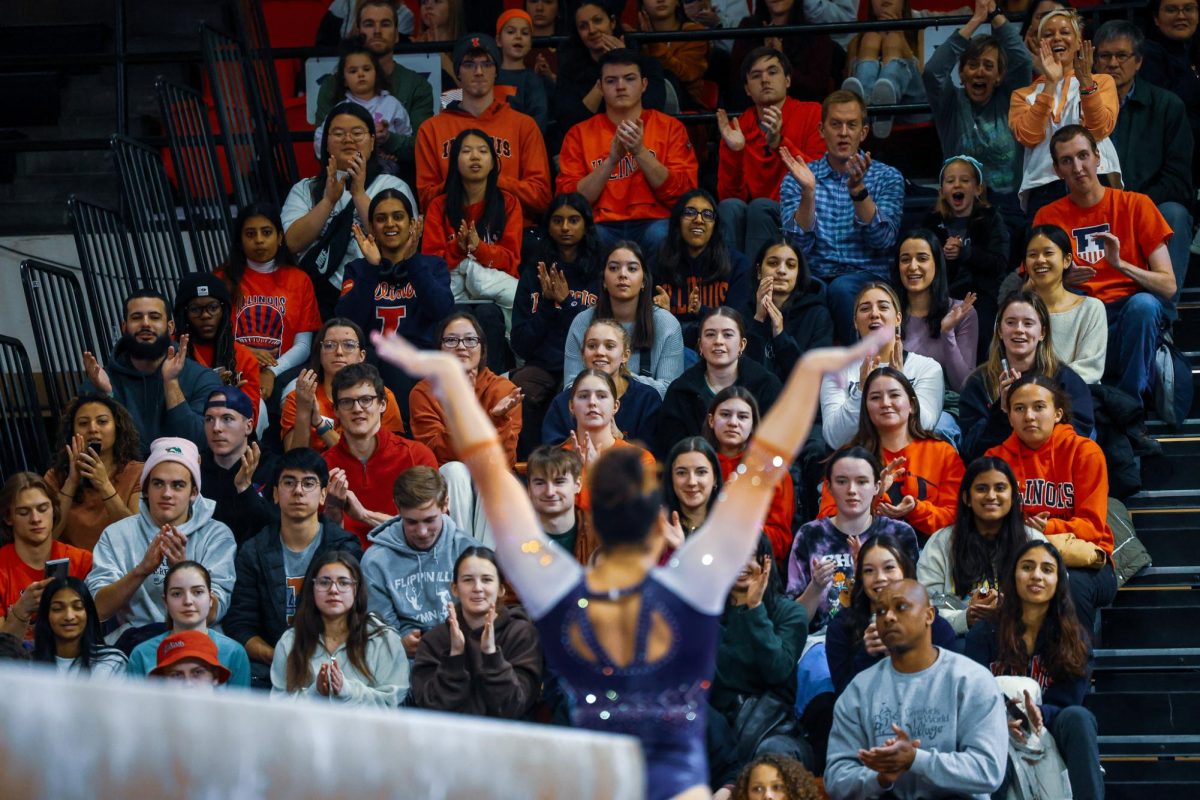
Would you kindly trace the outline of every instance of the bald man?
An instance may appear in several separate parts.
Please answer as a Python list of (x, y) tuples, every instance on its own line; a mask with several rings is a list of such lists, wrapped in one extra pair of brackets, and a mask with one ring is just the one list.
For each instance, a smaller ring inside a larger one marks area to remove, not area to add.
[(912, 579), (889, 584), (876, 609), (876, 626), (890, 656), (857, 675), (836, 703), (824, 784), (832, 800), (885, 797), (902, 799), (951, 797), (987, 799), (1003, 782), (1007, 753), (1007, 730), (1003, 698), (990, 672), (964, 657), (933, 645), (931, 631), (936, 615), (924, 586)]

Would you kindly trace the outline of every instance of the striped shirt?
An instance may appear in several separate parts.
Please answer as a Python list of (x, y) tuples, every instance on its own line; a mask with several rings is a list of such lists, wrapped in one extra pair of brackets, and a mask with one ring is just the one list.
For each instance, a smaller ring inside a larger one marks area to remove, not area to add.
[(784, 234), (801, 248), (815, 277), (829, 279), (854, 272), (866, 271), (886, 281), (891, 269), (903, 210), (904, 186), (902, 174), (893, 167), (877, 162), (872, 163), (865, 176), (865, 184), (876, 205), (876, 213), (868, 223), (857, 218), (847, 187), (849, 175), (834, 170), (826, 157), (808, 163), (816, 179), (816, 212), (813, 228), (805, 231), (794, 219), (801, 202), (802, 188), (790, 173), (784, 178), (780, 192), (780, 208)]

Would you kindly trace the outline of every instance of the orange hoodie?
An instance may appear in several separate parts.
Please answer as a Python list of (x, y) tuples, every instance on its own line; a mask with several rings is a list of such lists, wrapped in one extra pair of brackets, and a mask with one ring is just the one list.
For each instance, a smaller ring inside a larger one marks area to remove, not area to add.
[[(410, 392), (410, 425), (413, 438), (430, 448), (441, 465), (458, 459), (446, 426), (445, 415), (441, 403), (436, 399), (428, 380), (421, 380)], [(515, 384), (484, 367), (480, 371), (475, 382), (475, 394), (481, 406), (489, 411), (516, 388)], [(516, 444), (522, 425), (522, 409), (520, 403), (502, 420), (494, 420), (510, 467), (516, 463)]]
[[(686, 130), (678, 120), (654, 110), (642, 110), (643, 144), (668, 171), (668, 177), (656, 188), (652, 188), (641, 171), (635, 158), (627, 153), (613, 169), (601, 194), (592, 205), (596, 223), (665, 219), (669, 217), (672, 206), (684, 193), (698, 185), (698, 163)], [(602, 112), (574, 126), (567, 132), (560, 152), (559, 173), (556, 184), (558, 193), (578, 192), (578, 184), (608, 157), (617, 126)]]
[(515, 110), (504, 101), (499, 100), (477, 117), (462, 110), (456, 102), (424, 122), (417, 132), (415, 150), (417, 190), (421, 207), (425, 209), (436, 196), (444, 192), (451, 145), (455, 137), (463, 130), (477, 128), (491, 134), (501, 167), (497, 185), (516, 196), (520, 202), (526, 219), (537, 220), (546, 212), (551, 199), (551, 187), (549, 162), (542, 132), (532, 118)]
[[(520, 255), (524, 224), (520, 206), (513, 194), (502, 190), (506, 220), (504, 229), (498, 236), (494, 233), (485, 238), (483, 231), (479, 231), (481, 240), (474, 253), (474, 259), (484, 266), (502, 271), (515, 278), (519, 277)], [(452, 273), (468, 254), (458, 244), (456, 227), (447, 219), (445, 207), (446, 194), (438, 194), (426, 209), (422, 243), (422, 253), (443, 258)], [(463, 207), (464, 217), (473, 227), (482, 215), (483, 201)]]
[[(964, 472), (963, 462), (953, 446), (941, 439), (919, 439), (898, 451), (882, 450), (882, 459), (885, 465), (902, 456), (906, 458), (904, 479), (899, 485), (900, 496), (912, 496), (916, 502), (915, 508), (903, 519), (922, 535), (922, 542), (938, 530), (955, 522), (958, 496)], [(819, 517), (828, 517), (837, 514), (836, 504), (828, 486), (823, 485)], [(876, 501), (888, 500), (884, 497)]]
[[(790, 475), (785, 473), (777, 482), (771, 504), (763, 524), (763, 531), (771, 541), (775, 563), (785, 565), (791, 552), (794, 536), (792, 525), (795, 509), (794, 489)], [(723, 481), (727, 482), (741, 461), (742, 457), (731, 458), (718, 454)]]
[(1048, 511), (1050, 518), (1044, 531), (1047, 536), (1069, 533), (1102, 549), (1111, 557), (1114, 541), (1107, 520), (1108, 477), (1104, 453), (1094, 441), (1077, 434), (1070, 424), (1057, 424), (1048, 442), (1035, 450), (1025, 445), (1014, 432), (1001, 444), (986, 451), (985, 455), (1001, 458), (1011, 466), (1021, 488), (1024, 515), (1030, 517)]

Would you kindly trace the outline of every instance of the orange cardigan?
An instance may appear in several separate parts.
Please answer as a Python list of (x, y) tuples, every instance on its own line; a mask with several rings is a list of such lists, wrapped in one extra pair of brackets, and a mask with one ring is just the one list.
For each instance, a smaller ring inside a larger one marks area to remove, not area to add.
[[(458, 459), (446, 426), (443, 408), (434, 395), (428, 380), (422, 380), (410, 391), (409, 406), (410, 425), (412, 437), (430, 448), (440, 465)], [(515, 384), (484, 367), (479, 372), (475, 382), (475, 393), (480, 404), (487, 412), (516, 388)], [(519, 403), (503, 420), (494, 420), (510, 467), (516, 464), (516, 445), (522, 426), (522, 408)]]
[[(926, 539), (938, 530), (953, 523), (956, 516), (958, 495), (964, 472), (963, 461), (953, 446), (941, 439), (919, 439), (897, 452), (883, 450), (882, 459), (885, 465), (900, 456), (907, 457), (905, 479), (899, 484), (902, 496), (912, 496), (916, 501), (916, 506), (904, 519)], [(837, 513), (836, 504), (827, 484), (823, 485), (819, 517), (830, 517)], [(877, 498), (877, 504), (886, 498)]]
[[(1047, 138), (1049, 120), (1061, 120), (1068, 92), (1064, 90), (1062, 98), (1055, 107), (1055, 87), (1046, 85), (1045, 78), (1039, 77), (1031, 85), (1015, 90), (1010, 99), (1009, 124), (1017, 141), (1026, 148), (1035, 147)], [(1081, 111), (1081, 122), (1098, 141), (1108, 138), (1115, 127), (1120, 105), (1114, 79), (1106, 74), (1094, 74), (1098, 90), (1088, 95), (1080, 95)], [(1032, 105), (1027, 99), (1040, 85), (1041, 90)], [(1070, 81), (1074, 71), (1065, 75), (1064, 80)]]

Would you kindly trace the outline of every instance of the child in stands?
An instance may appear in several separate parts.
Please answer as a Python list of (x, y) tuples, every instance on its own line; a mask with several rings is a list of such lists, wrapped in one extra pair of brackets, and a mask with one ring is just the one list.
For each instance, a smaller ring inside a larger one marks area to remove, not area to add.
[(496, 23), (496, 42), (502, 56), (502, 64), (498, 65), (496, 86), (512, 87), (514, 91), (508, 102), (515, 109), (532, 117), (541, 131), (547, 131), (550, 120), (547, 92), (543, 78), (527, 67), (526, 58), (532, 49), (533, 29), (533, 20), (526, 11), (519, 9), (508, 9), (499, 16)]
[[(334, 95), (339, 103), (344, 99), (362, 106), (373, 118), (378, 147), (383, 151), (381, 155), (394, 170), (396, 158), (390, 154), (397, 146), (388, 147), (390, 137), (411, 136), (414, 132), (407, 110), (388, 90), (389, 81), (379, 66), (377, 57), (369, 48), (357, 41), (349, 40), (344, 45), (331, 79), (335, 82)], [(314, 140), (316, 156), (320, 158), (322, 147), (323, 120), (318, 120)]]

